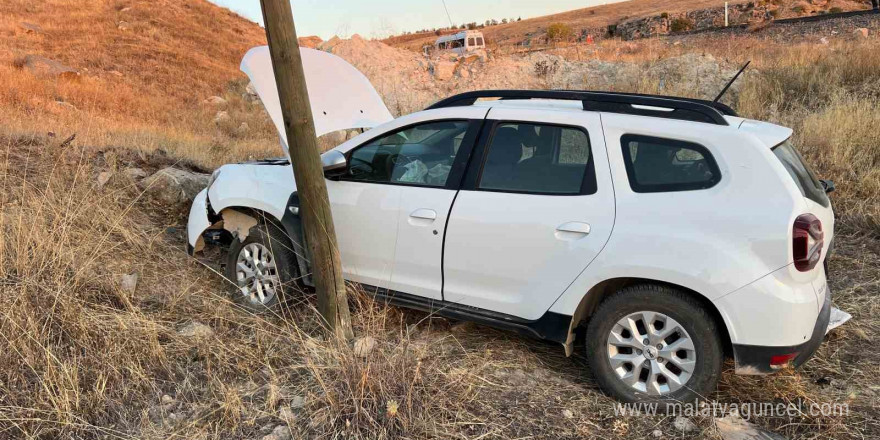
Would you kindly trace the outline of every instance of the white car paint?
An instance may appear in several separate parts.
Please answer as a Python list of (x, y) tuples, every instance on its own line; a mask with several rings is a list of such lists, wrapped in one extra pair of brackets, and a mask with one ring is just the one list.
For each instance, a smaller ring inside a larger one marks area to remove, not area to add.
[[(825, 282), (823, 271), (799, 272), (793, 269), (790, 240), (793, 219), (809, 211), (820, 217), (826, 227), (826, 244), (832, 239), (833, 211), (803, 198), (764, 141), (788, 132), (777, 128), (757, 137), (752, 124), (743, 131), (736, 125), (726, 127), (629, 115), (586, 112), (560, 104), (542, 112), (531, 104), (498, 102), (466, 107), (424, 111), (398, 118), (334, 148), (344, 153), (374, 137), (414, 123), (447, 118), (482, 118), (490, 108), (489, 119), (534, 120), (584, 126), (591, 134), (599, 191), (595, 195), (570, 197), (558, 204), (556, 197), (468, 191), (408, 187), (327, 180), (346, 278), (373, 286), (473, 306), (526, 319), (536, 319), (548, 311), (571, 316), (590, 289), (608, 279), (630, 277), (667, 282), (697, 292), (713, 302), (721, 312), (733, 344), (793, 346), (804, 341), (823, 301), (812, 284)], [(623, 133), (636, 133), (698, 142), (712, 152), (724, 177), (717, 185), (707, 190), (666, 193), (635, 193), (629, 188), (619, 141)], [(225, 165), (207, 195), (215, 212), (232, 206), (253, 207), (280, 218), (294, 186), (290, 166)], [(441, 232), (451, 198), (456, 197), (446, 237), (445, 287), (442, 293), (441, 243), (431, 232), (438, 227)], [(555, 228), (571, 221), (590, 225), (590, 234), (570, 241), (558, 237)], [(411, 217), (417, 210), (432, 210), (437, 216), (433, 223)], [(785, 325), (768, 326), (763, 321), (769, 316), (785, 317)], [(193, 212), (191, 227), (196, 231), (206, 222)], [(190, 232), (191, 243), (200, 232)]]
[[(452, 211), (446, 240), (445, 259), (446, 282), (444, 293), (446, 300), (533, 320), (541, 317), (578, 274), (588, 266), (604, 247), (611, 233), (615, 216), (614, 195), (599, 115), (571, 109), (544, 110), (527, 108), (497, 106), (492, 108), (487, 117), (491, 119), (555, 124), (582, 128), (588, 132), (597, 175), (597, 193), (588, 195), (548, 195), (490, 192), (486, 191), (460, 191)], [(586, 233), (570, 232), (578, 226)]]
[[(770, 148), (791, 137), (791, 129), (762, 122), (727, 116), (728, 126), (614, 113), (584, 111), (578, 102), (543, 100), (482, 101), (471, 106), (426, 110), (381, 123), (384, 117), (379, 110), (370, 121), (340, 118), (326, 126), (350, 128), (358, 124), (380, 124), (333, 149), (344, 154), (378, 137), (420, 122), (451, 119), (527, 121), (582, 127), (589, 133), (597, 183), (595, 195), (557, 196), (409, 186), (327, 179), (327, 185), (346, 279), (375, 287), (447, 303), (468, 306), (520, 320), (537, 320), (549, 312), (573, 317), (592, 292), (611, 279), (632, 278), (672, 284), (701, 296), (718, 310), (732, 344), (778, 347), (796, 346), (808, 340), (828, 292), (822, 263), (806, 273), (794, 269), (791, 240), (794, 218), (810, 212), (821, 220), (826, 237), (822, 260), (833, 237), (834, 211), (804, 197)], [(630, 188), (620, 137), (627, 133), (693, 142), (704, 146), (713, 156), (723, 177), (709, 189), (673, 192), (637, 193)], [(187, 236), (192, 247), (210, 224), (206, 210), (216, 213), (228, 208), (254, 208), (280, 220), (295, 186), (290, 164), (246, 164), (223, 165), (211, 186), (197, 197), (191, 210)], [(333, 101), (334, 94), (312, 95), (315, 109)], [(358, 94), (364, 106), (373, 104), (375, 90)], [(275, 90), (263, 83), (260, 94)]]

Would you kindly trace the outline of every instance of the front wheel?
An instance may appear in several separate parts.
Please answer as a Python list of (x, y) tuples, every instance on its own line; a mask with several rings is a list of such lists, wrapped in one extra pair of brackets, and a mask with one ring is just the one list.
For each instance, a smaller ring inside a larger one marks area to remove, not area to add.
[(259, 224), (251, 228), (245, 240), (234, 239), (230, 246), (224, 275), (233, 284), (232, 295), (237, 303), (254, 312), (265, 312), (279, 303), (287, 294), (296, 289), (296, 257), (289, 239), (279, 227), (271, 224)]
[(637, 285), (622, 289), (603, 301), (592, 316), (588, 325), (586, 342), (590, 365), (601, 388), (610, 395), (624, 402), (692, 402), (696, 399), (704, 399), (715, 389), (720, 375), (723, 358), (722, 342), (714, 320), (700, 303), (689, 295), (669, 287), (657, 285)]

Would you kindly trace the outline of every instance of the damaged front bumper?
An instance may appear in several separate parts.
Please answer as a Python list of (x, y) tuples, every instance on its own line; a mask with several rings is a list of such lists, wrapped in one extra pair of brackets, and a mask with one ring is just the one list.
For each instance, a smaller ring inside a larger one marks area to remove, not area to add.
[(211, 222), (208, 215), (208, 203), (207, 196), (208, 190), (207, 188), (198, 193), (191, 206), (187, 227), (187, 235), (188, 239), (187, 248), (187, 253), (191, 256), (200, 251), (204, 248), (204, 240), (203, 236), (204, 231), (211, 227)]
[(832, 309), (831, 300), (831, 294), (830, 289), (825, 298), (810, 338), (807, 342), (799, 345), (778, 347), (734, 344), (733, 348), (737, 374), (770, 374), (782, 368), (791, 366), (796, 368), (803, 364), (811, 358), (823, 341), (828, 329)]

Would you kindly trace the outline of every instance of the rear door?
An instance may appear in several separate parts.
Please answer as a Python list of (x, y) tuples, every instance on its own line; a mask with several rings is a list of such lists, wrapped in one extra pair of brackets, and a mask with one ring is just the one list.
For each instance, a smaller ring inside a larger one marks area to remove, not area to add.
[(444, 250), (444, 282), (443, 295), (445, 300), (528, 319), (538, 319), (602, 250), (611, 233), (615, 216), (614, 197), (600, 118), (597, 113), (566, 110), (555, 111), (496, 107), (491, 110), (449, 217)]

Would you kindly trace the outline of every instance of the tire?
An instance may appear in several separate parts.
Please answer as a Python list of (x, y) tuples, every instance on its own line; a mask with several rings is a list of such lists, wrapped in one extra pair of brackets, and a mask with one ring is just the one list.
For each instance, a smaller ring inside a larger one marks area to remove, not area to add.
[[(299, 291), (297, 280), (297, 262), (291, 241), (280, 227), (272, 223), (261, 223), (251, 228), (244, 242), (235, 237), (230, 245), (225, 268), (225, 276), (231, 283), (230, 291), (235, 302), (252, 312), (261, 313), (266, 312), (285, 300), (291, 298), (293, 293)], [(238, 263), (243, 263), (255, 276), (247, 279), (247, 273)], [(255, 278), (260, 278), (260, 283), (254, 283)], [(243, 275), (246, 281), (240, 281)]]
[[(590, 366), (601, 389), (610, 396), (627, 403), (648, 402), (662, 403), (666, 410), (669, 403), (703, 400), (716, 389), (723, 362), (722, 340), (714, 319), (696, 299), (676, 289), (660, 285), (646, 284), (627, 287), (606, 298), (591, 317), (586, 333), (586, 348)], [(654, 322), (649, 328), (646, 321)]]

